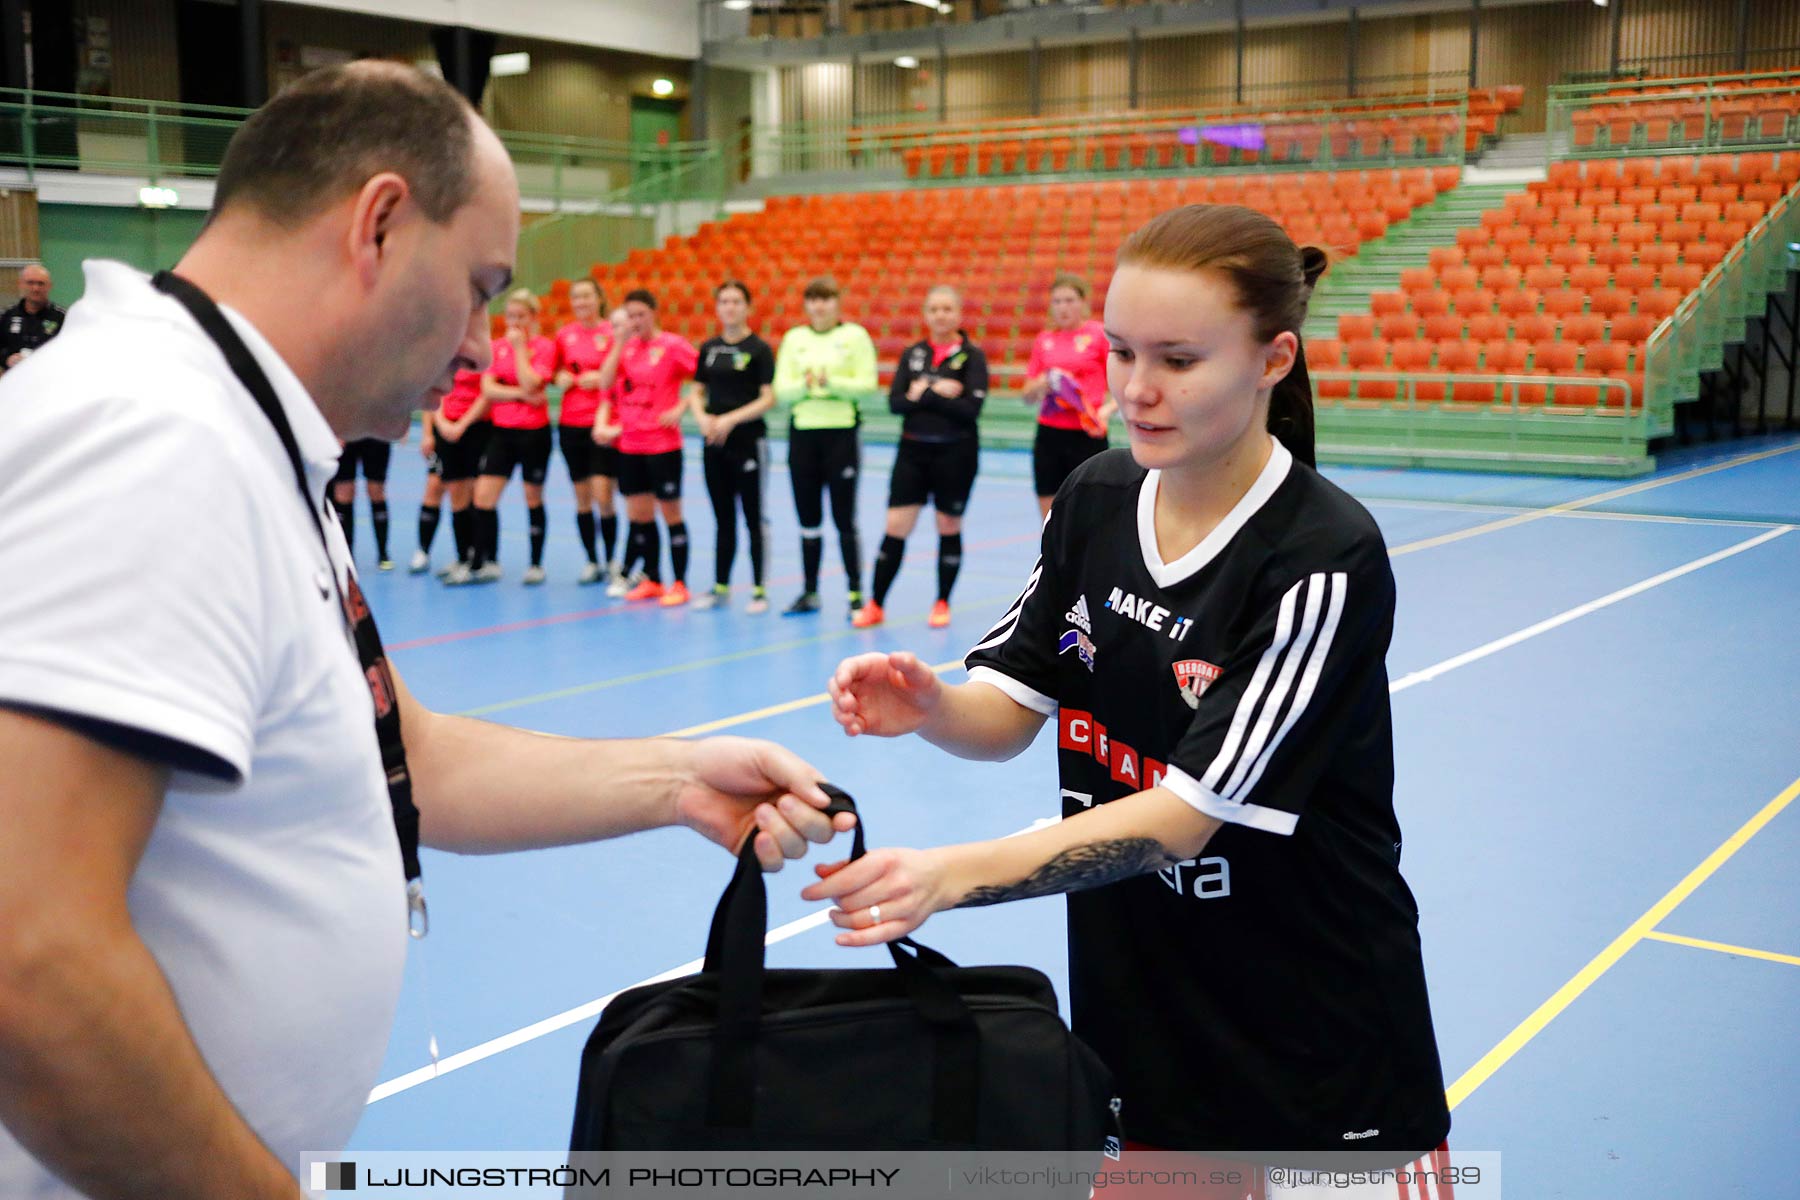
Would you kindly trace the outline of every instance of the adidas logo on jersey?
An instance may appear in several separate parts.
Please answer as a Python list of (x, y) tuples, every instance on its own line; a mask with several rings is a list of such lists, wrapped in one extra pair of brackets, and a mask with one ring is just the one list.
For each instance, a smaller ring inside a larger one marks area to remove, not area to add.
[(1091, 636), (1093, 630), (1086, 597), (1083, 593), (1078, 599), (1076, 603), (1065, 615), (1065, 620)]

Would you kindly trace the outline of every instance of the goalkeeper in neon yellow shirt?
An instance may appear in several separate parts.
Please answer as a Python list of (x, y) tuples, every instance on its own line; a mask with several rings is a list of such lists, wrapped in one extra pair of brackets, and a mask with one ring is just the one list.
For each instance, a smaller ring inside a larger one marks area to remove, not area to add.
[(839, 291), (836, 282), (826, 276), (809, 282), (803, 297), (809, 324), (787, 331), (778, 351), (774, 388), (777, 399), (790, 407), (789, 469), (801, 534), (805, 588), (783, 615), (794, 616), (818, 612), (824, 494), (828, 493), (847, 579), (850, 617), (862, 606), (860, 549), (856, 521), (857, 486), (860, 474), (859, 403), (878, 389), (875, 347), (863, 326), (841, 321)]

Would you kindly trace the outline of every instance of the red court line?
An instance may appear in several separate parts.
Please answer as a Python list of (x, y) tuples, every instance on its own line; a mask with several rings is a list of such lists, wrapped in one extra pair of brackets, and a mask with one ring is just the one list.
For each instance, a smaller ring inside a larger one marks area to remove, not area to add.
[[(654, 606), (620, 603), (600, 608), (536, 618), (464, 631), (431, 636), (385, 645), (389, 653), (453, 643), (488, 636), (592, 619), (627, 611), (639, 611)], [(1024, 534), (972, 543), (967, 550), (989, 549), (1040, 539), (1041, 530)], [(796, 573), (771, 579), (764, 586), (772, 588), (801, 582), (802, 576)], [(822, 578), (842, 574), (842, 567), (824, 570)]]

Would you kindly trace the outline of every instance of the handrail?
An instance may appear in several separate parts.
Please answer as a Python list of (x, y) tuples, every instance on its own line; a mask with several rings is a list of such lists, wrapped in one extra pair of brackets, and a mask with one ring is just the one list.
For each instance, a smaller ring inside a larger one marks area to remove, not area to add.
[[(1553, 375), (1521, 373), (1315, 369), (1309, 371), (1317, 407), (1327, 410), (1342, 402), (1342, 398), (1316, 397), (1320, 382), (1380, 383), (1396, 385), (1396, 397), (1347, 401), (1352, 407), (1364, 404), (1416, 416), (1421, 412), (1481, 414), (1508, 419), (1507, 435), (1515, 450), (1518, 439), (1531, 433), (1518, 418), (1540, 416), (1549, 419), (1564, 419), (1578, 414), (1617, 421), (1621, 460), (1641, 457), (1646, 434), (1644, 397), (1635, 393), (1630, 381), (1604, 375)], [(1595, 390), (1600, 402), (1580, 405), (1521, 403), (1522, 387), (1544, 387), (1552, 396), (1556, 388), (1580, 387)], [(1420, 444), (1420, 423), (1408, 422), (1406, 444), (1386, 447), (1394, 453), (1454, 457), (1456, 452)], [(1455, 384), (1474, 384), (1493, 389), (1495, 397), (1508, 396), (1511, 403), (1451, 400)], [(1421, 400), (1416, 393), (1422, 385), (1443, 389), (1447, 398)], [(1530, 454), (1516, 453), (1519, 458), (1543, 459), (1546, 455), (1535, 451)], [(1604, 401), (1611, 394), (1621, 395), (1621, 403), (1611, 406)], [(1491, 451), (1475, 457), (1506, 457)]]
[[(86, 170), (148, 177), (153, 184), (167, 178), (208, 177), (216, 174), (229, 139), (254, 110), (213, 105), (0, 88), (0, 164), (23, 168), (30, 178), (38, 170)], [(533, 194), (549, 193), (554, 202), (593, 197), (617, 189), (619, 178), (647, 171), (656, 175), (718, 158), (720, 147), (713, 141), (687, 141), (658, 145), (558, 134), (496, 130), (517, 165), (535, 167), (541, 177), (529, 191)]]
[(1715, 86), (1719, 83), (1773, 78), (1790, 79), (1800, 77), (1800, 68), (1791, 68), (1786, 70), (1628, 79), (1611, 79), (1589, 83), (1550, 85), (1548, 96), (1551, 100), (1606, 93), (1615, 89), (1631, 87), (1678, 89), (1685, 85)]
[[(816, 169), (866, 171), (905, 166), (909, 175), (919, 175), (917, 156), (940, 154), (957, 161), (946, 170), (932, 163), (931, 176), (1055, 175), (1074, 176), (1126, 168), (1118, 152), (1157, 158), (1156, 164), (1187, 170), (1247, 164), (1325, 169), (1330, 167), (1461, 164), (1470, 123), (1468, 94), (1416, 107), (1393, 107), (1358, 101), (1358, 107), (1295, 105), (1274, 108), (1184, 109), (1067, 119), (1005, 120), (956, 125), (865, 126), (848, 122), (804, 122), (753, 128), (748, 153), (757, 175)], [(1153, 141), (1132, 147), (1132, 138)], [(1092, 166), (1096, 150), (1103, 164)]]
[[(1647, 340), (1643, 358), (1647, 399), (1660, 412), (1671, 412), (1678, 401), (1699, 392), (1698, 374), (1707, 367), (1702, 359), (1723, 351), (1726, 321), (1743, 319), (1753, 313), (1752, 292), (1777, 289), (1800, 253), (1790, 247), (1800, 236), (1800, 182), (1792, 186), (1680, 303), (1672, 314), (1656, 325)], [(1761, 278), (1755, 278), (1760, 264)]]

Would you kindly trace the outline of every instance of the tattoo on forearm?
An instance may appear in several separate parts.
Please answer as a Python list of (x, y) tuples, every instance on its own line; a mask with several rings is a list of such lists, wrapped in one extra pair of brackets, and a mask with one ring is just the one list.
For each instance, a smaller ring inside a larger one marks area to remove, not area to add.
[(1094, 888), (1162, 869), (1173, 860), (1157, 839), (1140, 837), (1120, 839), (1075, 847), (1061, 852), (1024, 879), (1012, 884), (974, 888), (955, 907), (975, 907)]

